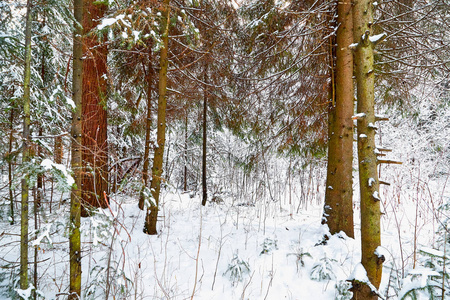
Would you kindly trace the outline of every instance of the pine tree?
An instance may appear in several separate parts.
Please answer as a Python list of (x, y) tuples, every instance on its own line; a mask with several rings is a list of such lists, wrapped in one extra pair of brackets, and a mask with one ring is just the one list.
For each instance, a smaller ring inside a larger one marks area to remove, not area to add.
[(350, 237), (354, 237), (353, 220), (353, 203), (352, 199), (353, 191), (352, 169), (353, 151), (353, 123), (352, 119), (353, 111), (353, 55), (352, 51), (349, 47), (353, 40), (353, 30), (352, 7), (351, 2), (344, 2), (338, 1), (337, 4), (336, 44), (335, 49), (335, 65), (331, 68), (335, 70), (332, 74), (332, 100), (328, 111), (329, 117), (327, 175), (326, 190), (323, 222), (327, 224), (331, 234), (337, 233), (342, 230)]

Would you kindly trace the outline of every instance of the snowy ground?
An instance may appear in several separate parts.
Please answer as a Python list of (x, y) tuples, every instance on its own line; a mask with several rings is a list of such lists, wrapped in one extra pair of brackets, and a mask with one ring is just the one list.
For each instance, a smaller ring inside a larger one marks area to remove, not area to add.
[[(308, 182), (308, 198), (300, 203), (299, 189), (294, 190), (290, 205), (287, 196), (280, 201), (259, 200), (250, 206), (245, 199), (223, 198), (224, 203), (210, 203), (205, 207), (201, 207), (199, 196), (172, 189), (163, 193), (160, 215), (158, 236), (148, 236), (142, 232), (144, 215), (137, 207), (136, 198), (128, 192), (112, 196), (111, 207), (83, 220), (83, 299), (90, 299), (240, 299), (350, 299), (338, 292), (346, 289), (346, 282), (360, 261), (358, 190), (355, 190), (355, 240), (342, 235), (334, 236), (323, 244), (323, 237), (328, 230), (321, 224), (324, 175), (323, 165), (313, 172), (314, 183)], [(403, 161), (403, 165), (385, 166), (381, 169), (381, 179), (392, 184), (381, 188), (383, 217), (382, 222), (382, 250), (386, 256), (380, 293), (386, 299), (398, 299), (404, 282), (411, 284), (410, 279), (404, 280), (416, 265), (416, 272), (420, 272), (420, 255), (417, 250), (436, 247), (439, 220), (444, 216), (436, 208), (450, 200), (449, 177), (448, 112), (444, 111), (432, 125), (442, 127), (430, 129), (424, 124), (422, 130), (432, 130), (436, 133), (427, 137), (418, 129), (405, 134), (408, 123), (396, 118), (382, 128), (382, 145), (393, 149), (389, 157)], [(38, 289), (46, 299), (65, 299), (68, 288), (68, 253), (67, 230), (68, 201), (60, 203), (55, 195), (52, 210), (41, 212), (41, 223), (38, 241), (33, 242), (38, 248)], [(0, 222), (0, 297), (11, 298), (13, 285), (18, 279), (19, 225), (11, 226), (4, 217)], [(30, 250), (30, 261), (33, 261), (34, 250)], [(294, 187), (300, 183), (292, 182)]]

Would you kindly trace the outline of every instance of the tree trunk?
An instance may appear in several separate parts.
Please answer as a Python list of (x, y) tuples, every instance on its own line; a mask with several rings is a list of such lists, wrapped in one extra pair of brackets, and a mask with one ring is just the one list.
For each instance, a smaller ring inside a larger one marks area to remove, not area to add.
[[(358, 144), (358, 158), (361, 207), (361, 230), (362, 264), (366, 270), (368, 278), (373, 285), (378, 289), (381, 279), (383, 258), (375, 254), (377, 247), (381, 245), (380, 234), (380, 215), (379, 184), (377, 170), (377, 162), (375, 143), (374, 87), (373, 43), (369, 39), (373, 22), (373, 8), (372, 1), (366, 0), (359, 0), (354, 2), (353, 12), (354, 28), (354, 41), (358, 43), (355, 49), (355, 72), (357, 84), (357, 104), (358, 120), (357, 124)], [(360, 289), (354, 290), (354, 299), (378, 299), (364, 283)]]
[(160, 53), (159, 90), (157, 124), (157, 146), (155, 150), (152, 171), (151, 191), (152, 195), (152, 200), (147, 210), (144, 227), (144, 232), (151, 235), (157, 234), (157, 229), (156, 229), (160, 192), (162, 173), (163, 160), (165, 141), (166, 118), (167, 92), (167, 80), (168, 58), (168, 42), (170, 6), (169, 7), (170, 0), (164, 0), (164, 1), (161, 7), (162, 18), (161, 27), (161, 33), (163, 44)]
[(82, 23), (83, 15), (83, 0), (74, 0), (74, 17), (75, 21), (74, 26), (75, 30), (73, 40), (73, 100), (75, 104), (75, 108), (72, 113), (72, 124), (71, 133), (72, 141), (71, 150), (72, 154), (71, 165), (72, 171), (74, 175), (75, 185), (72, 187), (71, 198), (69, 236), (69, 253), (70, 273), (69, 300), (74, 299), (79, 299), (81, 296), (81, 247), (80, 228), (81, 206), (82, 158), (82, 150), (81, 146), (82, 138), (82, 105), (83, 61), (83, 50), (82, 41), (83, 29), (78, 25)]
[(144, 209), (144, 204), (145, 200), (144, 189), (147, 187), (149, 174), (149, 160), (150, 144), (151, 122), (151, 97), (153, 76), (153, 68), (151, 64), (151, 58), (149, 64), (147, 75), (147, 85), (148, 83), (147, 92), (147, 105), (146, 128), (146, 132), (145, 141), (143, 171), (142, 180), (143, 186), (140, 195), (138, 207), (142, 210)]
[(329, 134), (327, 177), (327, 183), (324, 212), (325, 222), (328, 224), (331, 234), (337, 233), (343, 231), (350, 237), (354, 237), (353, 218), (353, 205), (352, 198), (353, 194), (352, 179), (353, 141), (353, 123), (352, 119), (353, 111), (353, 55), (348, 46), (353, 42), (353, 31), (352, 6), (351, 2), (339, 2), (337, 4), (337, 11), (338, 15), (337, 22), (338, 29), (337, 30), (335, 55), (336, 53), (334, 80), (335, 85), (334, 102), (329, 110)]
[[(36, 198), (35, 203), (36, 207), (35, 209), (39, 208), (41, 206), (43, 198), (44, 174), (40, 173), (37, 176), (37, 185)], [(37, 156), (40, 158), (42, 158), (42, 146), (39, 144), (37, 148)], [(39, 129), (39, 136), (42, 136), (43, 134), (43, 130), (41, 126)]]
[[(30, 91), (31, 69), (31, 34), (32, 16), (31, 12), (32, 6), (31, 0), (27, 0), (25, 40), (25, 54), (24, 77), (23, 113), (23, 150), (22, 163), (26, 169), (31, 157), (30, 148), (31, 144), (30, 135)], [(21, 204), (21, 235), (20, 258), (20, 289), (28, 289), (28, 211), (29, 189), (29, 174), (24, 174), (22, 181)]]
[(188, 114), (187, 105), (186, 103), (185, 116), (185, 121), (184, 144), (184, 163), (183, 188), (184, 191), (187, 191), (187, 151), (188, 133)]
[[(10, 224), (13, 225), (15, 221), (14, 214), (14, 203), (13, 182), (13, 156), (10, 156), (8, 160), (8, 177), (9, 185), (8, 183), (9, 188), (10, 208)], [(12, 106), (10, 114), (10, 131), (9, 144), (9, 148), (8, 153), (11, 154), (12, 150), (14, 134), (13, 135), (14, 125), (14, 109)]]
[(83, 0), (84, 11), (83, 16), (83, 27), (84, 31), (83, 44), (83, 51), (85, 58), (83, 65), (82, 113), (83, 119), (82, 127), (83, 163), (84, 173), (82, 184), (83, 196), (82, 205), (82, 217), (89, 216), (89, 207), (99, 207), (106, 208), (108, 205), (104, 195), (108, 190), (108, 168), (107, 164), (108, 160), (107, 139), (107, 113), (106, 109), (107, 93), (107, 84), (106, 80), (107, 68), (106, 64), (107, 60), (107, 48), (105, 43), (100, 45), (95, 34), (86, 35), (98, 25), (98, 20), (102, 18), (107, 7), (104, 2), (91, 0)]
[(62, 164), (63, 156), (63, 147), (62, 138), (63, 137), (59, 136), (55, 138), (54, 145), (54, 157), (55, 163), (60, 164)]
[(204, 86), (203, 117), (203, 124), (202, 122), (203, 133), (202, 142), (203, 140), (202, 151), (202, 195), (203, 193), (202, 201), (202, 205), (205, 206), (207, 201), (207, 183), (206, 176), (207, 168), (206, 164), (207, 152), (206, 154), (207, 146), (207, 99), (208, 101), (207, 92), (207, 87), (206, 83), (207, 77), (207, 68), (205, 65), (204, 78), (204, 82), (205, 82)]

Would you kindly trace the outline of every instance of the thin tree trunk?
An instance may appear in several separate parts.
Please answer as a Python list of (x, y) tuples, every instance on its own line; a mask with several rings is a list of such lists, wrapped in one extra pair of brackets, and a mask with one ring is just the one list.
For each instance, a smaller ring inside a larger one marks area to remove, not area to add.
[(144, 189), (147, 187), (149, 175), (149, 158), (150, 146), (151, 120), (151, 97), (153, 76), (153, 70), (150, 59), (149, 67), (147, 73), (147, 82), (148, 86), (147, 91), (147, 105), (146, 128), (145, 145), (144, 152), (143, 175), (142, 179), (143, 183), (138, 206), (142, 211), (144, 208), (144, 204), (145, 200)]
[[(44, 175), (40, 173), (37, 176), (37, 182), (36, 201), (36, 205), (38, 209), (41, 206), (43, 198), (43, 193)], [(42, 146), (39, 144), (37, 148), (37, 155), (40, 159), (42, 155)], [(39, 129), (39, 136), (42, 136), (43, 134), (43, 130), (41, 126)]]
[[(27, 7), (26, 19), (25, 42), (24, 90), (23, 101), (23, 111), (24, 115), (23, 120), (23, 151), (22, 164), (26, 166), (30, 161), (31, 152), (30, 151), (31, 142), (30, 137), (30, 91), (31, 69), (31, 30), (32, 16), (31, 12), (32, 6), (31, 0), (27, 0)], [(28, 211), (29, 189), (28, 180), (30, 176), (26, 173), (22, 180), (21, 207), (21, 235), (20, 258), (20, 289), (28, 289), (28, 235)]]
[(84, 11), (83, 16), (83, 27), (84, 31), (83, 44), (84, 48), (83, 51), (85, 58), (83, 65), (83, 77), (82, 110), (83, 121), (82, 126), (83, 163), (84, 171), (82, 184), (83, 190), (82, 211), (81, 213), (83, 217), (88, 216), (90, 207), (107, 207), (107, 200), (104, 196), (108, 191), (108, 173), (107, 126), (107, 113), (106, 109), (107, 91), (107, 84), (106, 80), (107, 68), (107, 48), (105, 43), (100, 45), (95, 34), (87, 36), (86, 34), (96, 27), (99, 21), (103, 16), (107, 7), (103, 1), (85, 0), (83, 2)]
[(353, 42), (353, 31), (352, 6), (351, 2), (343, 2), (339, 1), (337, 4), (337, 14), (338, 12), (337, 24), (336, 47), (334, 52), (336, 56), (335, 60), (334, 87), (334, 95), (333, 102), (329, 110), (329, 129), (328, 134), (329, 138), (328, 151), (327, 180), (324, 213), (324, 221), (328, 224), (331, 234), (337, 233), (343, 231), (350, 237), (354, 237), (353, 218), (353, 204), (352, 200), (353, 192), (352, 170), (353, 150), (353, 123), (352, 119), (353, 111), (353, 55), (348, 46)]
[(161, 9), (162, 16), (161, 29), (163, 45), (160, 52), (159, 89), (157, 122), (157, 146), (155, 150), (152, 171), (151, 191), (152, 195), (152, 202), (150, 206), (147, 210), (144, 227), (144, 232), (151, 235), (157, 234), (157, 227), (156, 229), (161, 183), (165, 141), (166, 118), (167, 92), (167, 80), (168, 58), (168, 42), (170, 6), (169, 7), (170, 0), (164, 0)]
[(73, 100), (75, 104), (75, 108), (72, 113), (72, 125), (71, 132), (72, 142), (71, 149), (72, 155), (71, 166), (74, 176), (75, 184), (72, 188), (71, 196), (69, 238), (69, 253), (70, 273), (69, 300), (81, 298), (81, 245), (80, 228), (81, 204), (82, 162), (82, 150), (81, 146), (82, 138), (82, 99), (83, 51), (82, 40), (83, 30), (81, 24), (83, 17), (83, 0), (74, 0), (74, 17), (75, 21), (74, 26), (75, 28), (73, 40)]
[(204, 76), (204, 80), (205, 84), (204, 86), (203, 113), (203, 121), (202, 125), (203, 133), (202, 142), (203, 140), (202, 151), (202, 196), (203, 194), (202, 201), (202, 205), (205, 206), (207, 201), (207, 182), (206, 178), (207, 168), (206, 162), (207, 154), (207, 103), (208, 99), (207, 94), (207, 87), (206, 83), (207, 79), (207, 67), (205, 66)]
[[(9, 185), (8, 183), (9, 188), (10, 208), (10, 224), (13, 225), (15, 221), (14, 214), (14, 202), (13, 183), (13, 158), (11, 155), (8, 160), (8, 175)], [(13, 137), (14, 139), (13, 130), (14, 128), (13, 124), (14, 120), (14, 109), (12, 106), (10, 114), (10, 130), (9, 145), (9, 149), (8, 153), (12, 153)]]
[[(381, 279), (383, 258), (376, 255), (376, 249), (381, 245), (380, 232), (380, 214), (379, 184), (377, 170), (377, 161), (375, 144), (374, 86), (373, 44), (369, 39), (373, 22), (373, 8), (372, 1), (366, 0), (359, 0), (354, 2), (353, 12), (354, 28), (354, 41), (358, 43), (355, 50), (355, 72), (357, 84), (357, 104), (358, 120), (357, 124), (358, 144), (358, 158), (360, 189), (361, 209), (361, 230), (362, 264), (366, 270), (368, 278), (373, 285), (378, 289)], [(367, 285), (363, 284), (359, 289), (354, 287), (354, 299), (379, 299), (372, 293)]]
[(60, 164), (62, 164), (63, 156), (63, 147), (62, 138), (63, 137), (59, 136), (55, 138), (54, 145), (54, 157), (55, 163)]
[[(36, 291), (38, 288), (38, 247), (34, 247), (34, 258), (33, 267), (34, 265), (33, 280), (34, 288), (32, 296), (34, 300), (38, 299), (37, 298), (37, 294)], [(38, 228), (39, 230), (38, 221), (38, 216), (39, 218), (38, 210), (40, 205), (38, 201), (39, 201), (39, 186), (34, 194), (34, 223), (35, 239), (39, 238), (38, 237)]]
[(186, 104), (185, 117), (185, 121), (184, 148), (184, 179), (183, 190), (186, 191), (187, 191), (187, 151), (188, 133), (188, 113), (187, 106)]

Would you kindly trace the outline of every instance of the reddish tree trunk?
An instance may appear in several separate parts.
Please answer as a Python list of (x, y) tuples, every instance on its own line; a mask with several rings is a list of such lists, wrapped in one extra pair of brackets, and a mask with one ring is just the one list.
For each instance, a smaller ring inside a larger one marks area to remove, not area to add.
[(107, 191), (108, 182), (107, 155), (107, 118), (106, 103), (107, 85), (106, 78), (107, 68), (106, 64), (107, 60), (107, 48), (105, 44), (100, 44), (95, 34), (89, 33), (98, 23), (98, 20), (103, 16), (107, 8), (105, 4), (89, 0), (83, 0), (84, 9), (83, 18), (83, 27), (85, 35), (83, 39), (83, 51), (85, 59), (83, 64), (82, 129), (83, 160), (84, 174), (82, 184), (83, 195), (82, 198), (82, 216), (86, 216), (89, 214), (87, 208), (92, 207), (107, 207), (107, 200), (104, 195)]

